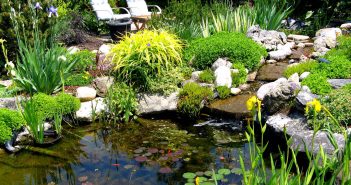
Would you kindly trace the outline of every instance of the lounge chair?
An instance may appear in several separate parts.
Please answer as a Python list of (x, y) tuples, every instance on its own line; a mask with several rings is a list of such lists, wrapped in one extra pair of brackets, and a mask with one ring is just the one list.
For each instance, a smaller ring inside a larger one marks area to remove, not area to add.
[[(131, 14), (128, 9), (121, 7), (115, 8), (111, 8), (110, 3), (109, 5), (108, 0), (91, 0), (90, 3), (93, 8), (93, 10), (96, 14), (98, 20), (101, 21), (120, 20), (129, 19), (131, 18)], [(125, 11), (127, 13), (123, 14), (115, 14), (113, 11), (113, 9), (120, 9)]]
[(148, 7), (149, 8), (153, 8), (157, 10), (155, 13), (157, 14), (161, 14), (162, 12), (161, 8), (159, 6), (155, 5), (147, 5), (145, 1), (146, 0), (126, 0), (127, 4), (131, 14), (132, 18), (135, 17), (140, 17), (144, 16), (147, 17), (151, 17), (153, 11), (149, 11)]

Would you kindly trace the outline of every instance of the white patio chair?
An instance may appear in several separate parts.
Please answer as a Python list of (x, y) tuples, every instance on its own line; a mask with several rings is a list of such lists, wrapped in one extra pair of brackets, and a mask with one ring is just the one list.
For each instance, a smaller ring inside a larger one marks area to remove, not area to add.
[(128, 7), (130, 11), (132, 17), (149, 16), (151, 16), (153, 12), (148, 9), (149, 8), (153, 8), (157, 10), (155, 13), (157, 14), (161, 14), (162, 13), (162, 9), (159, 6), (155, 5), (147, 5), (145, 1), (146, 0), (126, 0)]
[[(108, 0), (91, 0), (90, 3), (93, 8), (93, 10), (96, 14), (98, 20), (101, 21), (120, 20), (125, 19), (129, 19), (131, 18), (131, 14), (129, 10), (123, 7), (111, 8), (110, 3), (109, 5)], [(113, 9), (120, 9), (125, 11), (127, 13), (121, 14), (115, 14), (113, 11)]]

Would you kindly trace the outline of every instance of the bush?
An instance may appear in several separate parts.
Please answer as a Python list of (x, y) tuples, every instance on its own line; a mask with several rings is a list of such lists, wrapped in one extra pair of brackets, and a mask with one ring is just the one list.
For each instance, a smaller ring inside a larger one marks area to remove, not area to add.
[(331, 85), (327, 82), (327, 78), (323, 75), (318, 73), (314, 73), (309, 75), (302, 81), (302, 85), (304, 85), (308, 86), (313, 93), (323, 95), (329, 93), (332, 89)]
[(177, 110), (181, 113), (190, 118), (197, 118), (200, 114), (200, 112), (203, 106), (203, 102), (207, 102), (213, 99), (213, 93), (211, 89), (206, 87), (202, 87), (199, 85), (195, 83), (191, 82), (192, 83), (187, 83), (179, 93), (179, 98), (177, 106)]
[(64, 115), (65, 115), (78, 111), (80, 107), (80, 100), (77, 98), (69, 94), (63, 93), (59, 93), (55, 98), (56, 101), (58, 106), (58, 110), (60, 110), (63, 116)]
[(213, 83), (213, 82), (215, 79), (213, 71), (211, 69), (207, 69), (203, 71), (202, 71), (199, 76), (199, 81), (205, 83)]
[(0, 108), (0, 122), (3, 123), (12, 130), (16, 130), (22, 127), (25, 123), (25, 122), (22, 116), (19, 111), (12, 110), (4, 108)]
[(238, 33), (228, 33), (222, 32), (209, 37), (205, 38), (198, 39), (191, 42), (189, 47), (185, 51), (185, 60), (189, 61), (194, 68), (202, 70), (211, 67), (212, 63), (216, 60), (221, 57), (226, 57), (234, 63), (242, 63), (247, 69), (251, 70), (255, 69), (259, 66), (259, 62), (262, 56), (267, 56), (267, 52), (264, 48), (245, 36), (244, 34)]
[(155, 31), (144, 30), (134, 34), (125, 36), (121, 41), (112, 48), (108, 57), (112, 57), (112, 61), (115, 66), (114, 69), (118, 78), (121, 80), (134, 85), (142, 90), (148, 90), (150, 87), (150, 79), (157, 78), (165, 74), (175, 67), (182, 65), (182, 46), (181, 42), (176, 36), (165, 31), (161, 31), (153, 30)]
[(68, 62), (76, 61), (76, 63), (72, 70), (79, 73), (89, 70), (89, 68), (95, 68), (96, 66), (95, 62), (96, 56), (96, 54), (95, 54), (89, 50), (82, 50), (70, 55), (68, 55)]
[(240, 63), (236, 63), (232, 65), (234, 69), (238, 69), (239, 71), (239, 73), (233, 73), (231, 74), (232, 78), (232, 86), (235, 87), (240, 86), (238, 85), (244, 84), (247, 80), (247, 73), (246, 69), (244, 65)]
[(0, 143), (3, 143), (11, 139), (12, 137), (12, 133), (11, 128), (10, 128), (2, 121), (0, 121)]
[(53, 118), (55, 114), (56, 114), (60, 111), (59, 106), (57, 102), (54, 97), (42, 93), (38, 93), (33, 96), (31, 100), (35, 111), (40, 118), (41, 120), (49, 119)]
[(181, 68), (174, 68), (168, 73), (161, 76), (156, 79), (150, 79), (149, 86), (149, 92), (152, 93), (158, 93), (162, 95), (168, 95), (178, 90), (179, 89), (178, 85), (185, 79), (184, 75), (182, 72), (183, 69)]
[(218, 93), (220, 99), (224, 99), (230, 96), (231, 91), (230, 88), (229, 88), (226, 86), (219, 86), (217, 87), (216, 88), (216, 89)]
[(111, 114), (111, 117), (117, 121), (121, 121), (128, 122), (133, 119), (136, 118), (137, 113), (137, 109), (138, 103), (137, 104), (136, 94), (133, 89), (124, 83), (120, 83), (122, 84), (116, 84), (111, 87), (108, 91), (106, 98), (106, 102), (108, 106), (109, 114)]
[(65, 84), (65, 85), (70, 86), (83, 86), (91, 84), (92, 80), (93, 82), (93, 77), (87, 72), (85, 73), (73, 74), (66, 79)]
[(296, 65), (290, 66), (284, 71), (284, 76), (288, 78), (292, 75), (292, 74), (297, 73), (300, 75), (304, 72), (310, 72), (318, 66), (318, 62), (313, 60), (308, 60), (310, 61), (303, 62)]

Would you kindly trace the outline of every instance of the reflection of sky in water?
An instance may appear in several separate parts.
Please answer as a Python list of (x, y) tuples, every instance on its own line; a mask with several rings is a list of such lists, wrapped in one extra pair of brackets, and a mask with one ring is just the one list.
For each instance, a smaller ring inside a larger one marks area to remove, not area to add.
[[(218, 146), (209, 135), (211, 130), (206, 129), (201, 131), (197, 130), (190, 130), (194, 133), (201, 132), (207, 133), (200, 138), (196, 136), (188, 141), (191, 155), (185, 154), (180, 161), (174, 163), (170, 166), (174, 172), (170, 174), (162, 174), (158, 173), (160, 167), (159, 163), (150, 164), (146, 162), (141, 164), (135, 161), (133, 155), (133, 151), (142, 145), (141, 137), (144, 136), (151, 139), (147, 132), (151, 129), (155, 129), (158, 127), (153, 127), (145, 129), (140, 125), (137, 131), (128, 129), (122, 131), (108, 132), (97, 129), (97, 131), (89, 131), (91, 126), (82, 126), (81, 128), (71, 131), (75, 134), (66, 135), (61, 142), (54, 146), (47, 148), (63, 156), (63, 159), (55, 158), (24, 151), (16, 155), (0, 154), (0, 184), (47, 184), (52, 181), (61, 184), (81, 184), (78, 179), (83, 176), (87, 176), (90, 183), (97, 184), (129, 184), (134, 185), (177, 184), (184, 184), (185, 180), (182, 178), (182, 174), (186, 172), (206, 171), (207, 170), (225, 168), (240, 168), (239, 155), (244, 151), (244, 157), (248, 159), (247, 150), (247, 144), (240, 143), (233, 143), (223, 146)], [(226, 176), (230, 183), (240, 184), (240, 175), (231, 174)], [(184, 158), (190, 158), (190, 161), (183, 161)], [(133, 140), (133, 137), (139, 138), (139, 144), (137, 140)], [(128, 133), (139, 134), (141, 133), (145, 135), (133, 135)], [(160, 121), (163, 125), (168, 123), (164, 121)], [(127, 143), (128, 139), (132, 142)]]

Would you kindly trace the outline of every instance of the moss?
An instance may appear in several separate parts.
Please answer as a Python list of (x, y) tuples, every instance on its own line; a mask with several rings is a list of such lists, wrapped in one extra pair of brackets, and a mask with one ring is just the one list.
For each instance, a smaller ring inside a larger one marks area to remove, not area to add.
[(65, 84), (65, 85), (70, 86), (83, 86), (91, 84), (91, 83), (93, 80), (92, 76), (89, 73), (85, 72), (87, 73), (83, 73), (73, 74), (66, 79)]
[(64, 93), (59, 93), (55, 98), (56, 101), (58, 106), (58, 110), (60, 110), (64, 116), (65, 115), (74, 112), (76, 112), (80, 107), (80, 100), (75, 97), (71, 95)]
[(288, 76), (289, 78), (292, 74), (297, 73), (300, 75), (304, 72), (310, 72), (315, 68), (318, 66), (318, 62), (314, 60), (310, 60), (293, 66), (288, 67), (284, 72), (284, 76), (288, 78)]
[(229, 97), (230, 95), (230, 88), (229, 88), (226, 86), (219, 86), (217, 87), (216, 88), (216, 89), (218, 93), (220, 99), (224, 99)]
[(12, 132), (10, 127), (8, 127), (6, 123), (2, 121), (0, 121), (0, 143), (4, 143), (6, 141), (10, 140), (12, 136)]
[(211, 69), (208, 69), (204, 70), (204, 71), (200, 73), (199, 78), (200, 82), (209, 83), (213, 83), (213, 82), (215, 79), (213, 71)]
[(34, 108), (38, 114), (42, 119), (48, 119), (53, 118), (56, 113), (60, 110), (58, 104), (55, 99), (55, 98), (49, 95), (44, 94), (42, 93), (38, 93), (40, 94), (36, 94), (32, 97), (33, 105), (34, 103)]
[(19, 111), (7, 109), (5, 108), (0, 108), (0, 122), (1, 122), (7, 125), (10, 129), (14, 130), (18, 129), (25, 124), (25, 122), (22, 116)]
[(331, 92), (332, 88), (330, 84), (327, 82), (327, 78), (323, 75), (319, 73), (315, 73), (311, 74), (302, 81), (302, 85), (306, 85), (310, 88), (313, 93), (323, 95), (328, 93)]
[(240, 63), (236, 63), (232, 65), (234, 69), (238, 69), (239, 71), (239, 73), (233, 73), (231, 74), (232, 78), (232, 86), (235, 87), (236, 87), (246, 82), (247, 78), (247, 73), (244, 65)]

